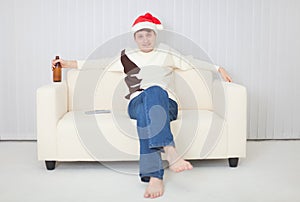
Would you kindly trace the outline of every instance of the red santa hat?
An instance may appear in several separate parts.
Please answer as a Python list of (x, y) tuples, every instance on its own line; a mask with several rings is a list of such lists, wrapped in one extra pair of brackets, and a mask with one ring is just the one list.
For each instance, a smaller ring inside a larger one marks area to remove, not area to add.
[(135, 32), (142, 29), (151, 29), (155, 32), (157, 33), (157, 30), (162, 30), (163, 28), (162, 24), (161, 23), (157, 18), (153, 16), (149, 13), (144, 14), (146, 15), (142, 15), (138, 17), (135, 21), (132, 26), (132, 31)]

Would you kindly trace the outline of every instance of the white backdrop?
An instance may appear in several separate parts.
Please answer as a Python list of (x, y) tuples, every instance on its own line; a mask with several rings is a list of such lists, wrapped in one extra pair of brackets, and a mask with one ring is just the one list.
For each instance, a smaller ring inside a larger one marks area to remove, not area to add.
[(139, 15), (149, 11), (158, 17), (163, 23), (166, 29), (175, 31), (186, 36), (206, 50), (215, 63), (225, 67), (232, 76), (235, 82), (245, 85), (248, 90), (248, 139), (273, 139), (300, 138), (300, 91), (296, 88), (300, 87), (300, 82), (298, 78), (300, 65), (299, 55), (300, 45), (300, 1), (296, 0), (191, 0), (187, 1), (179, 0), (113, 0), (107, 1), (87, 0), (26, 0), (0, 0), (0, 17), (1, 21), (0, 42), (1, 77), (0, 82), (0, 136), (1, 140), (10, 139), (36, 139), (35, 128), (35, 92), (38, 87), (51, 82), (50, 60), (58, 54), (67, 59), (84, 59), (97, 47), (109, 39), (125, 32), (129, 31), (134, 19)]

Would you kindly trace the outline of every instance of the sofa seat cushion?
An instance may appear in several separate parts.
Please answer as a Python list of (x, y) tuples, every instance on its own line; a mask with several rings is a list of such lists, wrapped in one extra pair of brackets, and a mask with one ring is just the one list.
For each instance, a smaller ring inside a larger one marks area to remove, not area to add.
[[(135, 125), (136, 121), (130, 119), (126, 111), (115, 111), (112, 113), (105, 113), (88, 115), (85, 111), (72, 111), (65, 114), (58, 123), (57, 130), (57, 153), (60, 160), (70, 161), (77, 160), (96, 160), (107, 161), (130, 160), (139, 160), (139, 141)], [(224, 157), (227, 149), (227, 126), (225, 121), (218, 115), (208, 110), (179, 110), (178, 119), (171, 122), (171, 129), (174, 136), (177, 149), (180, 154), (184, 155), (184, 158), (190, 159), (209, 158), (212, 154), (217, 157)]]

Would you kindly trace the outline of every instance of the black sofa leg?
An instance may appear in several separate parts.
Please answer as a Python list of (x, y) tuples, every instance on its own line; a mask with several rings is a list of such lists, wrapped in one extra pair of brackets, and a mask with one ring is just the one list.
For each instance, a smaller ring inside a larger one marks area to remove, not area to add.
[(238, 165), (239, 158), (229, 158), (228, 160), (230, 168), (231, 167), (237, 167)]
[(56, 165), (56, 161), (45, 161), (46, 166), (47, 170), (54, 170)]

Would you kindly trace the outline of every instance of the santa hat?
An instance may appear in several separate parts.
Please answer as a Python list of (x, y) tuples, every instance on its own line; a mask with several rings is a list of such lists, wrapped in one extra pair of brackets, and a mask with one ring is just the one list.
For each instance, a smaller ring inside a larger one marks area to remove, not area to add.
[(142, 29), (151, 29), (155, 32), (157, 33), (157, 30), (162, 30), (163, 28), (162, 24), (161, 23), (157, 18), (153, 16), (149, 13), (144, 14), (146, 15), (142, 15), (138, 17), (135, 21), (132, 26), (132, 31), (135, 32)]

